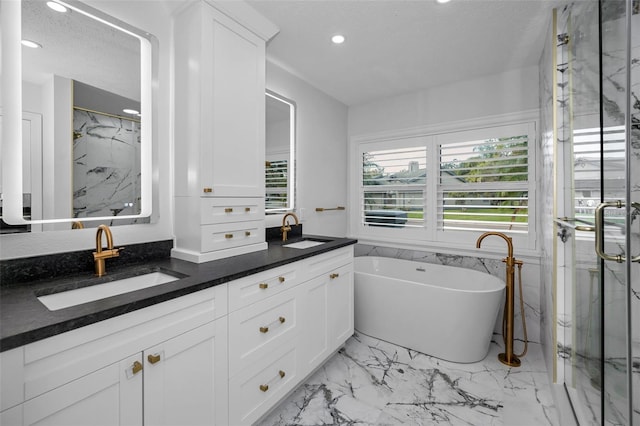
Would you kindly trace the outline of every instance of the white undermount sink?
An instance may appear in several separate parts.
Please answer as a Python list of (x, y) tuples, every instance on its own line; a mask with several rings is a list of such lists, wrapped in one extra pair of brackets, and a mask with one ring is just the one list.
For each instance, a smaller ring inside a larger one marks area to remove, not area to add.
[(327, 242), (323, 241), (307, 240), (304, 240), (293, 243), (283, 245), (288, 248), (303, 249), (309, 248), (324, 244)]
[(57, 310), (126, 293), (163, 284), (181, 279), (175, 276), (157, 271), (151, 273), (89, 286), (61, 292), (38, 297), (38, 301), (42, 302), (51, 312)]

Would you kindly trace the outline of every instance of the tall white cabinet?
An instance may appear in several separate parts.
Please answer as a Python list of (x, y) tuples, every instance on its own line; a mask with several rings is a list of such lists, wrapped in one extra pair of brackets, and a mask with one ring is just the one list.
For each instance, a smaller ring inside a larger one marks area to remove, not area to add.
[(199, 263), (267, 248), (264, 235), (265, 86), (265, 42), (277, 32), (276, 27), (242, 2), (220, 2), (198, 1), (179, 12), (175, 18), (175, 221), (176, 244), (172, 256)]

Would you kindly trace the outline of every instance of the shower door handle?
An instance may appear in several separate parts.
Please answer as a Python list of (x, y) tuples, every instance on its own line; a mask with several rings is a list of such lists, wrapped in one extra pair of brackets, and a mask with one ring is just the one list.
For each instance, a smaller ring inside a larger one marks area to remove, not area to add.
[[(604, 210), (608, 207), (622, 208), (626, 206), (624, 202), (620, 200), (611, 201), (600, 203), (595, 210), (595, 251), (598, 256), (607, 261), (615, 261), (618, 263), (622, 263), (626, 261), (626, 257), (620, 254), (616, 255), (611, 255), (604, 252), (604, 235), (603, 231), (604, 223)], [(631, 262), (640, 262), (640, 255), (631, 258)], [(640, 203), (632, 202), (632, 206), (636, 209), (640, 210)]]

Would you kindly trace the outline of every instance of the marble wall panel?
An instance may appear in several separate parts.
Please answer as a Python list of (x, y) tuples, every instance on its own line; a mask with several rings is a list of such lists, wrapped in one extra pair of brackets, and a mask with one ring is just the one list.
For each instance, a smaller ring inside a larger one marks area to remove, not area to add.
[(74, 217), (79, 218), (136, 214), (140, 211), (139, 199), (140, 195), (140, 123), (116, 117), (75, 109), (74, 113), (73, 176), (73, 201)]

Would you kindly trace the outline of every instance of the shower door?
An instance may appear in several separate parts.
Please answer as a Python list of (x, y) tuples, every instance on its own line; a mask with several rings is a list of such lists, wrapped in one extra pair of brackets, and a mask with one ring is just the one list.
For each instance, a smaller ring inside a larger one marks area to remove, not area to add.
[(638, 263), (631, 263), (631, 257), (640, 253), (631, 243), (637, 236), (638, 224), (632, 223), (640, 212), (635, 210), (632, 197), (632, 170), (639, 168), (632, 147), (639, 142), (633, 139), (631, 128), (632, 71), (630, 46), (634, 42), (630, 34), (631, 0), (603, 0), (575, 3), (566, 11), (566, 37), (557, 39), (562, 43), (568, 67), (566, 82), (567, 105), (563, 122), (567, 143), (564, 148), (565, 184), (565, 202), (561, 208), (570, 219), (572, 239), (564, 243), (565, 269), (565, 302), (571, 317), (565, 340), (570, 347), (565, 368), (565, 379), (580, 425), (633, 425), (632, 366), (632, 269), (638, 275)]

